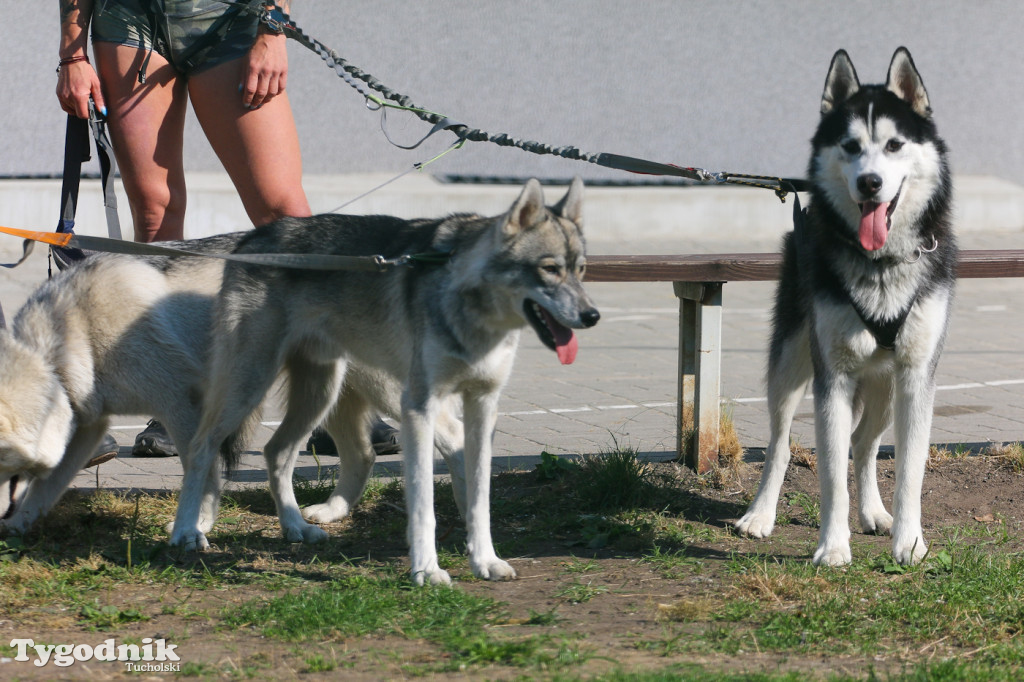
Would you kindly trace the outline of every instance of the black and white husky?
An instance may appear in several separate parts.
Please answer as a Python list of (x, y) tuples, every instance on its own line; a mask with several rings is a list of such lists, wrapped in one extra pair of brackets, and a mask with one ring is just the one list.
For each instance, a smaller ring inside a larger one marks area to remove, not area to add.
[[(776, 297), (767, 382), (771, 436), (759, 491), (736, 529), (753, 537), (766, 537), (774, 527), (777, 501), (790, 455), (790, 423), (809, 382), (813, 381), (818, 469), (821, 492), (821, 529), (814, 564), (843, 565), (851, 562), (847, 476), (851, 435), (861, 529), (866, 533), (891, 533), (893, 556), (902, 564), (916, 563), (927, 553), (921, 525), (920, 495), (928, 452), (934, 394), (934, 374), (946, 334), (954, 287), (957, 249), (950, 223), (951, 185), (944, 143), (937, 135), (926, 90), (909, 52), (900, 47), (893, 56), (885, 85), (861, 85), (845, 50), (834, 55), (822, 95), (820, 124), (812, 142), (810, 207), (785, 241), (783, 269)], [(877, 488), (875, 461), (882, 433), (894, 423), (896, 478), (892, 516), (887, 512)]]

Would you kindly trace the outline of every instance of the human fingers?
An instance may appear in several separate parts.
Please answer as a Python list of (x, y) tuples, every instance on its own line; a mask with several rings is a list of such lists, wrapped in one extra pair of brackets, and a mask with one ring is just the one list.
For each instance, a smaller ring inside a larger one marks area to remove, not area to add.
[(105, 112), (99, 80), (93, 68), (87, 62), (63, 65), (59, 73), (56, 94), (63, 110), (72, 115), (82, 118), (89, 118), (89, 100), (91, 95), (97, 103), (97, 107)]

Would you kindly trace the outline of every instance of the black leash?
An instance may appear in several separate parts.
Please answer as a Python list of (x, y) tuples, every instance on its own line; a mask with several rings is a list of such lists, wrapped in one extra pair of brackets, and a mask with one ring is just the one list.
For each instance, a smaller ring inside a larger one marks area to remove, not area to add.
[[(676, 166), (612, 153), (587, 153), (574, 146), (553, 146), (539, 142), (515, 138), (505, 133), (493, 134), (478, 128), (472, 128), (447, 116), (419, 107), (407, 96), (387, 87), (370, 74), (350, 64), (333, 50), (308, 35), (273, 1), (254, 6), (241, 0), (219, 0), (256, 15), (275, 32), (281, 32), (315, 53), (343, 80), (365, 98), (368, 108), (382, 111), (382, 130), (390, 143), (403, 149), (414, 149), (437, 132), (448, 129), (462, 141), (488, 142), (502, 146), (515, 147), (534, 154), (551, 155), (633, 173), (681, 177), (702, 183), (735, 184), (770, 189), (784, 202), (788, 192), (806, 191), (811, 187), (806, 180), (722, 172), (711, 172), (701, 168)], [(407, 111), (433, 126), (429, 132), (415, 144), (406, 146), (396, 144), (387, 133), (385, 121), (387, 108)]]
[[(113, 177), (116, 173), (116, 162), (106, 128), (106, 120), (96, 109), (90, 98), (88, 120), (68, 114), (65, 141), (65, 155), (62, 179), (61, 202), (61, 213), (57, 228), (58, 233), (73, 234), (79, 194), (82, 164), (90, 159), (90, 133), (95, 142), (101, 170), (101, 180), (109, 239), (122, 241)], [(89, 255), (80, 248), (51, 246), (51, 253), (61, 271)]]
[[(116, 166), (104, 123), (91, 102), (89, 123), (69, 115), (67, 135), (61, 219), (56, 233), (67, 235), (65, 240), (54, 240), (55, 235), (0, 227), (0, 232), (26, 237), (25, 253), (16, 265), (23, 261), (31, 250), (32, 240), (48, 242), (60, 269), (87, 256), (88, 250), (141, 255), (198, 256), (280, 267), (325, 270), (383, 270), (393, 266), (411, 266), (416, 263), (434, 264), (448, 260), (448, 254), (412, 254), (389, 260), (380, 255), (363, 257), (320, 254), (208, 254), (171, 247), (122, 241), (116, 210), (116, 199), (109, 179)], [(365, 97), (368, 108), (382, 110), (382, 129), (389, 142), (404, 149), (414, 149), (437, 132), (448, 129), (459, 138), (448, 150), (460, 147), (467, 141), (484, 141), (503, 146), (511, 146), (536, 154), (552, 155), (634, 173), (680, 177), (702, 183), (733, 184), (770, 189), (784, 202), (789, 192), (808, 191), (810, 185), (806, 180), (767, 176), (708, 171), (698, 167), (685, 167), (611, 153), (586, 153), (573, 146), (556, 147), (539, 142), (516, 139), (505, 133), (492, 134), (416, 106), (410, 98), (386, 87), (371, 75), (351, 65), (334, 51), (304, 33), (273, 0), (260, 4), (237, 0), (219, 0), (239, 10), (256, 15), (275, 32), (281, 32), (313, 51), (347, 83)], [(91, 127), (100, 156), (109, 238), (74, 235), (73, 231), (82, 161), (90, 159), (86, 126)], [(386, 130), (386, 112), (388, 108), (409, 111), (433, 126), (427, 134), (413, 145), (403, 146), (392, 141)], [(794, 216), (800, 213), (797, 198)], [(372, 94), (367, 88), (379, 93), (384, 97)]]
[[(90, 98), (88, 121), (68, 114), (65, 138), (65, 156), (62, 176), (61, 211), (56, 233), (73, 234), (79, 194), (82, 164), (90, 159), (90, 130), (96, 145), (101, 168), (101, 178), (109, 237), (109, 241), (122, 240), (112, 177), (116, 172), (116, 162), (113, 156), (112, 147), (106, 131), (106, 120), (99, 114)], [(51, 246), (50, 253), (61, 270), (86, 257), (87, 253), (80, 248)], [(34, 241), (26, 238), (23, 243), (23, 254), (17, 262), (0, 264), (1, 267), (12, 268), (18, 266), (31, 254)], [(6, 326), (2, 305), (0, 305), (0, 330)], [(52, 277), (52, 266), (48, 266), (48, 275)]]

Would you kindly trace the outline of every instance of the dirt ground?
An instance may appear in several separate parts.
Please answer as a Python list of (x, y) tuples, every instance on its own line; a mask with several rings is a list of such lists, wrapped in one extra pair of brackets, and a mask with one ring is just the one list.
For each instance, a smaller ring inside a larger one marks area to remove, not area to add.
[[(874, 657), (781, 656), (746, 650), (737, 655), (678, 653), (670, 646), (672, 637), (687, 636), (686, 624), (667, 624), (660, 614), (673, 604), (693, 602), (734, 589), (728, 566), (733, 555), (758, 555), (766, 561), (788, 558), (810, 561), (818, 531), (795, 505), (787, 513), (790, 519), (765, 540), (742, 539), (729, 531), (729, 524), (740, 516), (757, 485), (761, 469), (759, 453), (747, 454), (755, 462), (744, 464), (720, 487), (711, 487), (675, 463), (656, 463), (655, 472), (676, 481), (677, 495), (691, 497), (686, 515), (695, 528), (685, 554), (700, 565), (699, 570), (682, 569), (672, 574), (643, 558), (651, 548), (628, 538), (598, 548), (554, 523), (551, 534), (516, 544), (517, 554), (504, 553), (520, 575), (510, 583), (488, 583), (472, 579), (464, 568), (453, 570), (458, 589), (502, 602), (508, 614), (491, 625), (508, 638), (537, 636), (539, 626), (526, 624), (532, 614), (557, 613), (557, 622), (541, 628), (556, 638), (566, 636), (583, 662), (556, 669), (565, 678), (598, 676), (616, 670), (660, 670), (677, 663), (705, 665), (712, 670), (739, 672), (801, 671), (806, 674), (842, 673), (861, 677), (868, 668), (899, 671), (900, 661)], [(251, 587), (229, 586), (203, 590), (160, 584), (122, 586), (113, 594), (96, 594), (97, 602), (130, 603), (150, 617), (142, 630), (138, 624), (119, 625), (103, 632), (86, 632), (67, 610), (40, 605), (30, 616), (36, 641), (65, 642), (166, 636), (179, 642), (177, 652), (193, 674), (208, 678), (385, 680), (418, 677), (445, 679), (534, 679), (548, 676), (544, 669), (471, 665), (463, 671), (440, 672), (447, 654), (434, 645), (397, 636), (339, 637), (299, 644), (268, 639), (249, 628), (227, 629), (212, 615), (255, 596)], [(1019, 552), (1024, 478), (994, 458), (973, 456), (943, 460), (928, 468), (922, 501), (925, 535), (936, 550), (940, 529), (975, 524), (1003, 524), (1016, 536), (1015, 549)], [(79, 663), (63, 670), (7, 662), (0, 665), (0, 679), (166, 679), (170, 672), (128, 673), (116, 663)], [(495, 537), (500, 547), (509, 545), (520, 521), (500, 518), (501, 499), (528, 499), (548, 485), (529, 472), (497, 476), (492, 494), (496, 502)], [(327, 528), (346, 557), (402, 558), (405, 552), (401, 536), (388, 546), (346, 537), (347, 522)], [(809, 500), (817, 500), (817, 477), (811, 467), (793, 464), (789, 469), (783, 495), (804, 493)], [(866, 536), (855, 531), (851, 542), (855, 558), (880, 554), (888, 548), (889, 537)], [(0, 614), (0, 642), (24, 636), (25, 614)], [(884, 499), (890, 499), (895, 478), (892, 458), (879, 460), (879, 481)], [(332, 672), (311, 672), (307, 660), (313, 651), (334, 663)], [(440, 518), (439, 534), (459, 535), (457, 517)], [(293, 552), (297, 563), (307, 562), (314, 550), (294, 545), (282, 552)], [(574, 600), (568, 587), (586, 586), (587, 599)], [(214, 553), (207, 557), (211, 567), (230, 565)], [(266, 515), (267, 532), (272, 534), (274, 519)], [(188, 609), (167, 609), (168, 604), (188, 604)]]

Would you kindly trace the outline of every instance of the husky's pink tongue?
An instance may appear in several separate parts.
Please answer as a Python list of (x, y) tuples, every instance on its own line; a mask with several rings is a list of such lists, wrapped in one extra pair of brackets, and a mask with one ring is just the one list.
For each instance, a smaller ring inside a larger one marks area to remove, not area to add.
[(874, 251), (880, 249), (885, 243), (888, 231), (887, 218), (888, 202), (884, 203), (864, 202), (862, 206), (862, 215), (859, 228), (859, 239), (863, 248), (868, 251)]
[(553, 337), (555, 342), (557, 356), (562, 365), (567, 365), (572, 364), (576, 358), (578, 347), (578, 341), (573, 331), (556, 320), (545, 310), (541, 308), (542, 313), (547, 326)]

